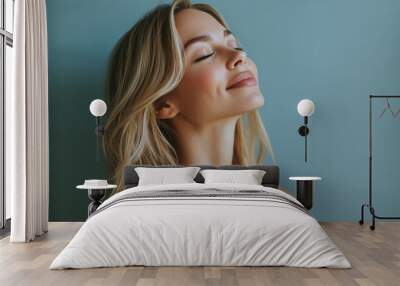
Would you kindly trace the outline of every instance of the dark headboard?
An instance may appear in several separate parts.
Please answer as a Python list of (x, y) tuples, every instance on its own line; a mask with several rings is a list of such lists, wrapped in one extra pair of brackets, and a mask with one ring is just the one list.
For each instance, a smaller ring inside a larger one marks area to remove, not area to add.
[[(202, 169), (217, 169), (234, 170), (255, 169), (267, 171), (262, 180), (262, 185), (268, 187), (279, 188), (279, 167), (275, 165), (254, 165), (250, 166), (232, 165), (221, 166), (215, 167), (216, 166), (211, 166), (197, 165)], [(134, 169), (137, 167), (155, 167), (155, 166), (143, 165), (129, 165), (124, 168), (124, 189), (134, 187), (138, 185), (139, 177)], [(200, 173), (198, 173), (194, 180), (199, 183), (204, 183), (204, 179)], [(157, 166), (158, 167), (185, 167), (181, 165), (169, 165), (167, 166)]]

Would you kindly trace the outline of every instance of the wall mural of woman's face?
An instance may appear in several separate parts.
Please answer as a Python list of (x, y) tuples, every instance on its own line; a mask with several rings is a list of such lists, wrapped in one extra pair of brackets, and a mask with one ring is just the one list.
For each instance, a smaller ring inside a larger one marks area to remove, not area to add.
[[(234, 36), (228, 32), (217, 20), (208, 13), (194, 9), (186, 9), (179, 12), (175, 17), (177, 30), (185, 47), (185, 66), (184, 77), (175, 90), (167, 95), (168, 107), (174, 107), (160, 110), (159, 117), (172, 119), (179, 116), (194, 126), (202, 126), (222, 119), (239, 117), (244, 113), (255, 109), (263, 105), (264, 99), (259, 89), (257, 68), (253, 61), (245, 55), (243, 51), (236, 49), (240, 48)], [(233, 83), (253, 75), (253, 77), (232, 86)], [(200, 36), (207, 36), (199, 41), (190, 41)]]

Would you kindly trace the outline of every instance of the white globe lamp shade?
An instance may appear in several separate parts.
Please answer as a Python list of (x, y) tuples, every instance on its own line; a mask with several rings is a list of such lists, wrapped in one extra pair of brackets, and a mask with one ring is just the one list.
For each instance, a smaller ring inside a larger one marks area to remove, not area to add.
[(99, 99), (94, 99), (90, 104), (90, 111), (92, 115), (96, 117), (100, 117), (104, 115), (105, 114), (107, 110), (107, 106), (105, 102), (103, 100)]
[(306, 117), (311, 116), (313, 113), (315, 108), (314, 104), (311, 100), (307, 99), (303, 99), (298, 103), (297, 108), (298, 112), (301, 116)]

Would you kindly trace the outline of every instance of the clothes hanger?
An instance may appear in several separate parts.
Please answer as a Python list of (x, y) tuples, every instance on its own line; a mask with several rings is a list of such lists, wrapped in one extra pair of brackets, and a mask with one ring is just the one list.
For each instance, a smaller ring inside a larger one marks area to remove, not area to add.
[(386, 100), (385, 106), (379, 117), (380, 118), (382, 117), (387, 110), (389, 110), (394, 118), (396, 118), (400, 113), (400, 109), (395, 113), (392, 109), (390, 105), (389, 100), (387, 97)]
[(394, 117), (397, 117), (400, 113), (400, 107), (399, 110), (395, 113)]

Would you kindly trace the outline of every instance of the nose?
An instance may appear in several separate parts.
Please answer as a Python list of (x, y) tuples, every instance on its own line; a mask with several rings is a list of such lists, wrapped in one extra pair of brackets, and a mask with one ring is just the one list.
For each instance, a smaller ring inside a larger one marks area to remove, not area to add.
[(227, 61), (228, 69), (234, 69), (237, 65), (246, 63), (247, 59), (247, 55), (245, 51), (241, 50), (234, 50), (234, 52), (230, 59)]

